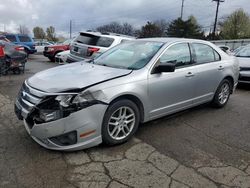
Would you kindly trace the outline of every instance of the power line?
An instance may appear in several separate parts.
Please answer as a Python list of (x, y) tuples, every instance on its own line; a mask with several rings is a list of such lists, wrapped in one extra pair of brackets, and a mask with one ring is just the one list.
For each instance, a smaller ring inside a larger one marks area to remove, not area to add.
[(213, 36), (212, 34), (214, 40), (215, 36), (216, 28), (217, 24), (218, 14), (220, 3), (225, 2), (225, 0), (213, 0), (211, 1), (216, 1), (217, 2), (216, 13), (214, 25), (213, 32)]

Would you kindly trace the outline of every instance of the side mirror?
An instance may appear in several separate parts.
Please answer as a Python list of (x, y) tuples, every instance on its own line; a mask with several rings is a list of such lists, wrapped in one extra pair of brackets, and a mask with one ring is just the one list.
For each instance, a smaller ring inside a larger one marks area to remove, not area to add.
[(163, 63), (165, 64), (160, 64), (156, 67), (155, 68), (154, 73), (170, 72), (174, 72), (175, 70), (175, 64), (171, 63)]

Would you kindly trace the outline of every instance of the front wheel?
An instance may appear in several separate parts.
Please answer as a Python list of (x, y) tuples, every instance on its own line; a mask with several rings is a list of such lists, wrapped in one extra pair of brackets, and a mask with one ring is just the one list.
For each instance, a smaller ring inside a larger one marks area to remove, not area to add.
[(232, 85), (230, 81), (226, 79), (224, 79), (220, 84), (214, 96), (214, 98), (212, 102), (212, 105), (215, 107), (220, 108), (224, 107), (227, 103), (229, 99), (231, 93)]
[(139, 110), (137, 106), (134, 102), (131, 101), (126, 99), (122, 99), (122, 100), (117, 101), (110, 105), (105, 114), (102, 127), (102, 135), (103, 141), (105, 144), (112, 145), (124, 143), (132, 137), (138, 128), (140, 116), (139, 114)]

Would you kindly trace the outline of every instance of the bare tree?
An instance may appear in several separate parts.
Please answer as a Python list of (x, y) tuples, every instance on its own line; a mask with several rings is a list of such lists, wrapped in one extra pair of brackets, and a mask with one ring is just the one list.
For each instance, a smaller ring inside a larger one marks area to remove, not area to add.
[(56, 42), (57, 40), (56, 36), (55, 29), (53, 26), (49, 26), (46, 30), (47, 35), (47, 39), (50, 41), (52, 41)]
[(44, 39), (46, 37), (46, 33), (44, 32), (43, 28), (36, 26), (38, 27), (34, 27), (33, 29), (34, 37), (38, 39)]
[(19, 28), (19, 33), (22, 34), (29, 34), (30, 32), (27, 26), (23, 25), (20, 25)]
[(128, 35), (133, 35), (134, 33), (134, 29), (132, 25), (128, 23), (125, 23), (121, 24), (117, 22), (111, 22), (111, 23), (97, 27), (96, 30), (100, 32), (108, 32), (121, 34)]

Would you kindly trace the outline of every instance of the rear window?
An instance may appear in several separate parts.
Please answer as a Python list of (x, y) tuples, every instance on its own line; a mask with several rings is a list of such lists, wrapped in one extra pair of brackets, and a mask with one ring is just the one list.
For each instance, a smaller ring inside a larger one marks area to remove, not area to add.
[(84, 44), (95, 46), (106, 47), (110, 47), (114, 40), (113, 38), (97, 36), (89, 34), (83, 33), (82, 33), (76, 38), (76, 42), (78, 42)]
[(15, 35), (6, 35), (6, 38), (12, 42), (17, 42)]
[(30, 37), (26, 36), (18, 36), (21, 43), (22, 42), (32, 42)]

